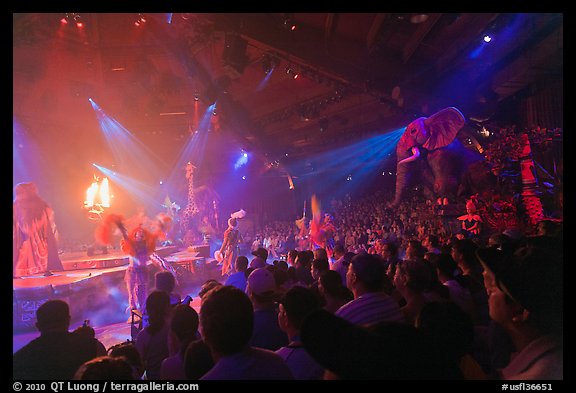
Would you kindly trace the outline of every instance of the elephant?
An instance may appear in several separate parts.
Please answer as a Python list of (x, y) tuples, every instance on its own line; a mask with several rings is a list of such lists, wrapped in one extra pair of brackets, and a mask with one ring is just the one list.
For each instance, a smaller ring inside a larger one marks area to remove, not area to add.
[[(433, 199), (446, 197), (450, 200), (455, 201), (461, 184), (461, 180), (471, 164), (485, 158), (480, 153), (476, 154), (465, 146), (456, 138), (459, 132), (465, 124), (465, 118), (457, 108), (448, 107), (427, 118), (421, 117), (411, 122), (406, 128), (398, 142), (396, 150), (397, 166), (395, 198), (388, 206), (396, 207), (401, 201), (406, 189), (412, 185), (419, 184), (423, 186), (426, 197)], [(420, 183), (415, 182), (420, 179)]]

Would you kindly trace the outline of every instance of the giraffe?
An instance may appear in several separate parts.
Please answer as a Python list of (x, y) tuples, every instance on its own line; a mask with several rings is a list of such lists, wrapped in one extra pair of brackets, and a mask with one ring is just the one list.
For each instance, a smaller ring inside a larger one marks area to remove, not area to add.
[(198, 208), (195, 201), (194, 191), (193, 174), (195, 167), (190, 161), (186, 165), (186, 177), (188, 181), (188, 202), (185, 208), (182, 213), (181, 221), (182, 229), (185, 235), (185, 238), (188, 238), (190, 234), (188, 232), (192, 230), (193, 219), (199, 212)]

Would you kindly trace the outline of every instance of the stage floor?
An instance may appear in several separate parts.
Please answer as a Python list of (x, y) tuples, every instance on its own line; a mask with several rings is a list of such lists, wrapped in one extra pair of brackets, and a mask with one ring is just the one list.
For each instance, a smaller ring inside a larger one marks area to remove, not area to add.
[[(125, 271), (128, 266), (128, 257), (119, 251), (111, 250), (106, 254), (89, 256), (84, 252), (62, 254), (61, 258), (65, 271), (53, 271), (51, 276), (32, 276), (13, 279), (13, 329), (15, 335), (30, 334), (34, 337), (38, 334), (35, 327), (35, 312), (41, 304), (50, 299), (61, 299), (67, 301), (70, 306), (72, 320), (71, 329), (80, 325), (88, 318), (94, 328), (118, 325), (131, 325), (127, 321), (130, 315), (127, 309), (128, 297), (124, 280)], [(209, 279), (222, 280), (219, 267), (214, 259), (199, 256), (198, 248), (194, 246), (179, 250), (174, 247), (158, 248), (157, 253), (166, 260), (176, 272), (178, 284), (175, 290), (183, 298), (187, 295), (195, 297), (202, 283)], [(154, 274), (161, 268), (149, 261), (150, 270), (148, 287), (150, 291), (154, 286)]]

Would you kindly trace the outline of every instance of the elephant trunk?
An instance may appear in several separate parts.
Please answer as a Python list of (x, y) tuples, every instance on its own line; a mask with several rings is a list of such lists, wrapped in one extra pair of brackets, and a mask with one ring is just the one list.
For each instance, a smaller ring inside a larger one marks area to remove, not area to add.
[(395, 207), (399, 205), (404, 194), (405, 189), (410, 183), (411, 176), (410, 167), (414, 164), (401, 164), (397, 166), (396, 183), (395, 193), (395, 197), (393, 201), (390, 205), (390, 207)]

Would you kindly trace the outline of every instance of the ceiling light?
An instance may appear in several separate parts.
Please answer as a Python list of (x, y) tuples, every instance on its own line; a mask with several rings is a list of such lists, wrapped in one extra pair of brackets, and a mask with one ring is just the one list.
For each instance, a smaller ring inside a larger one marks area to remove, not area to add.
[(289, 67), (287, 67), (286, 72), (292, 79), (297, 79), (299, 75), (295, 70)]
[(429, 17), (429, 15), (427, 14), (412, 14), (412, 15), (410, 18), (410, 22), (414, 24), (417, 24), (425, 22)]

